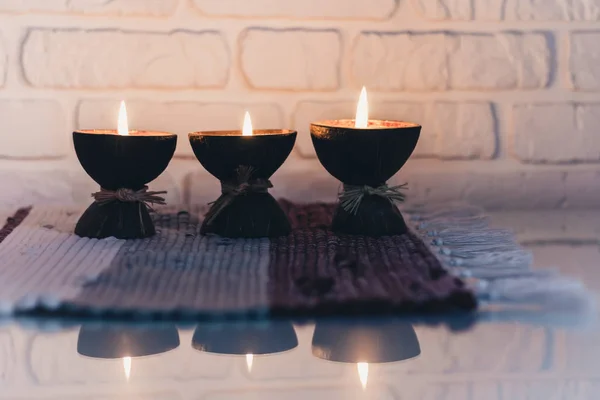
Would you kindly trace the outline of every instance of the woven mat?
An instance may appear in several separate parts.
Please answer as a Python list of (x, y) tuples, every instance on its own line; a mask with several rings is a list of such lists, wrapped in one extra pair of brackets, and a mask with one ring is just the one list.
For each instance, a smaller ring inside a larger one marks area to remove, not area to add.
[[(72, 232), (83, 209), (43, 208), (21, 209), (8, 219), (0, 235), (0, 313), (40, 311), (67, 313), (170, 315), (180, 316), (301, 315), (344, 314), (386, 312), (441, 312), (476, 309), (480, 289), (460, 277), (473, 277), (480, 266), (489, 276), (491, 262), (496, 268), (494, 281), (477, 279), (488, 287), (500, 277), (497, 271), (509, 271), (512, 277), (516, 271), (529, 272), (530, 254), (511, 241), (498, 250), (500, 230), (491, 230), (479, 210), (472, 208), (455, 208), (449, 211), (403, 210), (413, 229), (405, 235), (377, 238), (337, 235), (328, 230), (333, 212), (333, 204), (296, 205), (282, 200), (282, 206), (292, 222), (293, 232), (289, 236), (275, 239), (229, 239), (199, 234), (204, 209), (163, 208), (154, 216), (158, 234), (144, 240), (90, 239), (77, 237)], [(491, 246), (478, 246), (468, 254), (460, 254), (466, 229), (477, 234), (484, 228), (489, 235)]]

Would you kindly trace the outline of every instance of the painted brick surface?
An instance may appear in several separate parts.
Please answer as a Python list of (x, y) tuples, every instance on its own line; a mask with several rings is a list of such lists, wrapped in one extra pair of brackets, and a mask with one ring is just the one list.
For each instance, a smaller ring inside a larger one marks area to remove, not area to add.
[(576, 32), (571, 34), (570, 53), (570, 74), (573, 87), (577, 90), (590, 91), (600, 91), (600, 53), (598, 50), (597, 44), (600, 39), (600, 32), (594, 31), (592, 32)]
[(3, 0), (0, 4), (0, 12), (15, 12), (22, 13), (33, 12), (40, 13), (44, 12), (57, 13), (90, 14), (125, 15), (154, 16), (167, 16), (173, 13), (178, 4), (178, 0), (115, 0), (109, 1), (87, 0)]
[(301, 2), (291, 1), (283, 1), (257, 0), (250, 2), (243, 0), (193, 0), (193, 4), (203, 13), (208, 15), (225, 17), (232, 16), (246, 18), (258, 18), (262, 17), (279, 18), (310, 19), (330, 19), (383, 20), (392, 16), (398, 5), (399, 0), (370, 0), (367, 8), (362, 0), (305, 0)]
[(586, 162), (600, 162), (600, 135), (598, 135), (598, 127), (600, 123), (600, 104), (566, 103), (559, 103), (555, 104), (522, 104), (514, 106), (513, 154), (523, 162), (553, 163)]
[(8, 55), (7, 55), (3, 37), (2, 36), (0, 32), (0, 88), (5, 85), (6, 76), (8, 68)]
[(329, 30), (288, 29), (284, 30), (260, 28), (254, 28), (243, 32), (240, 38), (240, 57), (242, 70), (250, 87), (257, 89), (316, 90), (333, 90), (339, 88), (339, 65), (341, 54), (341, 37), (337, 31)]
[(600, 1), (596, 0), (546, 0), (542, 1), (532, 0), (475, 0), (470, 2), (447, 0), (412, 0), (415, 7), (425, 18), (439, 20), (486, 20), (527, 21), (596, 21), (600, 19)]
[(53, 100), (39, 100), (34, 99), (20, 100), (0, 99), (0, 158), (36, 158), (61, 157), (67, 155), (71, 150), (69, 133), (65, 113), (61, 104)]
[(384, 91), (398, 91), (487, 90), (533, 89), (546, 87), (549, 81), (551, 57), (546, 37), (540, 33), (516, 33), (482, 34), (458, 33), (362, 32), (355, 42), (352, 54), (352, 77), (357, 84)]
[(22, 60), (25, 77), (29, 84), (37, 87), (73, 89), (82, 88), (93, 89), (136, 88), (155, 88), (170, 89), (223, 87), (228, 80), (229, 60), (228, 48), (222, 36), (215, 32), (201, 32), (177, 31), (165, 34), (110, 30), (64, 30), (34, 29), (28, 35), (23, 46)]

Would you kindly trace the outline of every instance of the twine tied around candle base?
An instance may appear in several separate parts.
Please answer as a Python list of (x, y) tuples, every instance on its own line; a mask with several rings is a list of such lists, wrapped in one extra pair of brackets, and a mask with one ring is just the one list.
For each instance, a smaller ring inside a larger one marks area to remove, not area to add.
[(365, 195), (376, 195), (388, 199), (391, 203), (398, 202), (403, 202), (405, 199), (405, 195), (400, 191), (407, 189), (407, 183), (391, 187), (385, 184), (375, 188), (367, 185), (359, 186), (344, 184), (343, 186), (343, 190), (338, 193), (340, 204), (344, 210), (355, 216)]
[(166, 205), (165, 198), (158, 195), (166, 194), (168, 191), (148, 191), (148, 186), (144, 186), (142, 189), (135, 191), (131, 189), (121, 188), (114, 191), (102, 188), (99, 192), (92, 193), (91, 195), (98, 204), (101, 205), (107, 204), (115, 201), (126, 202), (138, 202), (142, 203), (151, 211), (153, 211), (151, 204)]
[(211, 224), (214, 220), (227, 206), (231, 204), (236, 197), (250, 193), (267, 193), (269, 189), (273, 187), (272, 183), (267, 179), (252, 179), (254, 168), (247, 166), (239, 166), (236, 171), (236, 180), (232, 182), (221, 181), (222, 196), (214, 202), (209, 203), (212, 207), (206, 215), (206, 224)]

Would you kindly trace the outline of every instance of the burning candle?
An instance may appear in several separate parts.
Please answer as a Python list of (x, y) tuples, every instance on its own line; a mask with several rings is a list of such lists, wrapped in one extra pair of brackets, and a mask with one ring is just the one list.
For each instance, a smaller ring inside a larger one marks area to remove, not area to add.
[(242, 131), (214, 131), (189, 133), (189, 138), (194, 154), (207, 171), (221, 181), (221, 196), (214, 202), (205, 219), (201, 229), (202, 234), (216, 234), (226, 237), (243, 238), (272, 237), (287, 235), (292, 230), (285, 214), (276, 201), (267, 191), (273, 186), (269, 180), (288, 157), (293, 148), (297, 133), (291, 130), (253, 130), (250, 114), (246, 112)]
[(122, 101), (118, 118), (118, 130), (80, 130), (73, 133), (74, 146), (80, 163), (89, 176), (102, 187), (100, 191), (92, 194), (95, 201), (81, 217), (75, 229), (76, 234), (83, 237), (102, 238), (112, 236), (123, 239), (148, 237), (154, 235), (155, 229), (149, 212), (151, 204), (164, 204), (164, 200), (160, 195), (167, 192), (149, 192), (146, 184), (155, 179), (165, 170), (175, 151), (177, 135), (170, 133), (129, 130), (125, 103)]
[(123, 368), (126, 381), (129, 381), (131, 376), (132, 362), (132, 360), (130, 356), (126, 356), (122, 358), (123, 364)]
[(254, 356), (255, 355), (251, 353), (247, 353), (249, 354), (246, 354), (246, 362), (248, 373), (251, 373), (253, 364)]
[(365, 362), (359, 362), (355, 365), (357, 365), (357, 370), (360, 382), (363, 389), (365, 391), (368, 383), (369, 369), (369, 363)]
[(332, 224), (332, 229), (339, 233), (379, 236), (402, 234), (408, 230), (395, 202), (404, 201), (403, 189), (404, 185), (389, 187), (386, 182), (401, 169), (413, 152), (420, 136), (421, 125), (409, 122), (369, 119), (367, 92), (363, 87), (358, 105), (355, 119), (327, 120), (311, 124), (311, 136), (319, 160), (328, 172), (343, 183), (343, 189), (339, 194), (339, 204), (336, 210)]

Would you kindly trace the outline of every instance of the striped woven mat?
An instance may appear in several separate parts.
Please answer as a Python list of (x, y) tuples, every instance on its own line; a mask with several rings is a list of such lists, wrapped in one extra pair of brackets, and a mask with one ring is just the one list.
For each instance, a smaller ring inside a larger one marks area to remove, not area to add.
[(77, 237), (72, 231), (83, 209), (37, 207), (19, 210), (10, 215), (0, 233), (0, 314), (38, 311), (65, 313), (126, 314), (191, 316), (298, 315), (347, 314), (381, 312), (441, 312), (476, 309), (478, 300), (509, 293), (502, 290), (517, 277), (519, 282), (538, 281), (542, 278), (530, 269), (531, 255), (516, 244), (510, 232), (489, 228), (487, 218), (475, 207), (461, 206), (431, 209), (420, 207), (403, 210), (412, 230), (405, 235), (377, 238), (336, 235), (328, 230), (334, 207), (330, 204), (297, 205), (286, 201), (280, 201), (294, 228), (290, 236), (273, 239), (229, 239), (199, 234), (204, 208), (165, 207), (154, 216), (158, 235), (143, 240), (91, 239)]

